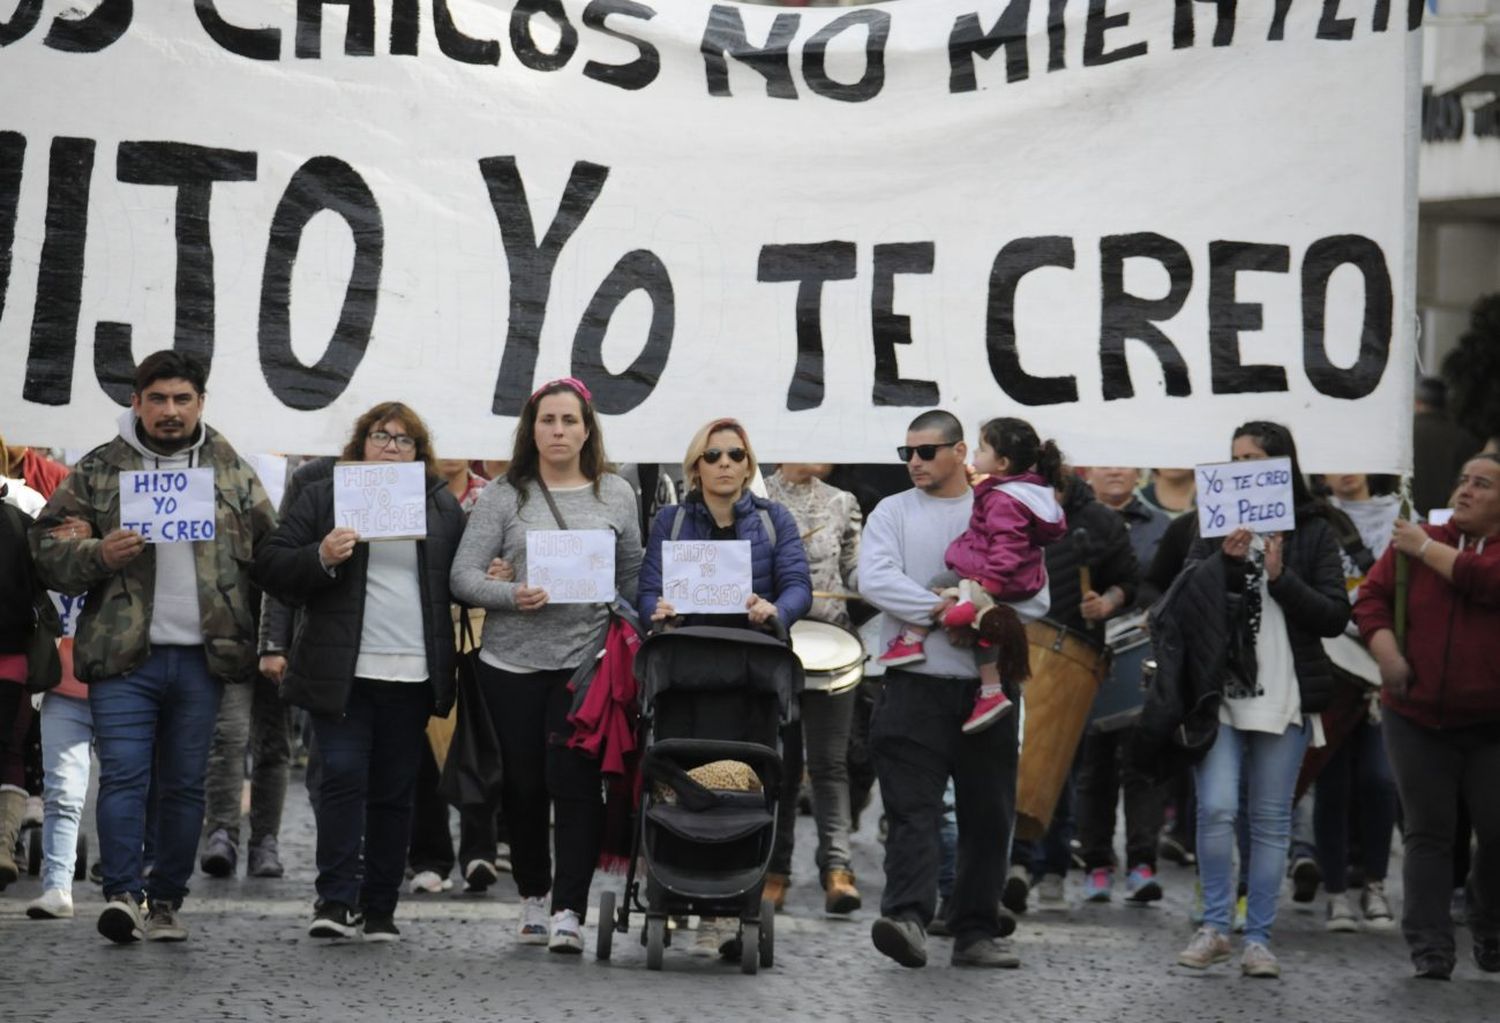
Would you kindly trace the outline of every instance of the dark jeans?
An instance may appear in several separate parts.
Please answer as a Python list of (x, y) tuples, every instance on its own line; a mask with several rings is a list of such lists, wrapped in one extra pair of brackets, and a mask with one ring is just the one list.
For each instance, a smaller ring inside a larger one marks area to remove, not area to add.
[[(533, 898), (552, 892), (552, 912), (569, 908), (585, 918), (590, 886), (603, 841), (604, 807), (598, 761), (565, 747), (573, 727), (566, 722), (573, 695), (566, 687), (573, 669), (523, 673), (509, 673), (478, 661), (478, 679), (501, 746), (503, 774), (503, 812), (510, 835), (513, 875), (520, 895)], [(554, 876), (548, 838), (549, 807), (552, 811), (556, 867)]]
[(424, 742), (419, 755), (420, 764), (415, 787), (408, 861), (412, 872), (431, 871), (446, 879), (456, 863), (451, 834), (449, 806), (437, 792), (440, 772), (429, 742)]
[(23, 790), (27, 789), (26, 752), (33, 719), (35, 715), (30, 700), (31, 694), (23, 684), (0, 678), (0, 784), (12, 786)]
[(930, 924), (936, 909), (940, 863), (939, 830), (948, 778), (954, 781), (959, 838), (957, 873), (949, 909), (948, 925), (959, 940), (999, 935), (998, 904), (1014, 812), (1018, 750), (1017, 715), (1008, 715), (984, 731), (965, 736), (961, 726), (972, 712), (979, 680), (920, 675), (890, 668), (871, 723), (872, 749), (889, 826), (885, 855), (886, 884), (881, 905), (882, 915)]
[(770, 866), (771, 873), (791, 874), (797, 806), (804, 759), (811, 782), (813, 811), (818, 834), (818, 845), (814, 859), (822, 880), (830, 869), (850, 869), (850, 812), (847, 756), (855, 693), (853, 689), (834, 695), (816, 690), (802, 693), (800, 720), (783, 730), (783, 784), (778, 807), (777, 835)]
[(1469, 927), (1476, 938), (1500, 937), (1500, 800), (1494, 796), (1495, 779), (1500, 778), (1500, 723), (1445, 730), (1428, 729), (1390, 710), (1384, 715), (1382, 728), (1405, 815), (1402, 928), (1413, 957), (1434, 952), (1453, 959), (1455, 944), (1450, 908), (1453, 885), (1453, 847), (1456, 816), (1460, 798), (1466, 801), (1478, 841), (1469, 879)]
[(317, 893), (321, 901), (361, 906), (371, 915), (390, 915), (395, 911), (404, 874), (415, 784), (432, 698), (430, 684), (354, 679), (344, 714), (340, 717), (317, 715), (313, 719), (319, 761), (317, 813)]
[(250, 843), (279, 836), (289, 772), (290, 748), (290, 707), (281, 700), (276, 684), (257, 674), (254, 679), (224, 687), (207, 769), (204, 834), (223, 828), (236, 846), (240, 838), (241, 805), (247, 748), (251, 757)]
[(1350, 805), (1356, 794), (1361, 857), (1367, 881), (1383, 882), (1386, 877), (1396, 815), (1396, 791), (1379, 724), (1362, 722), (1327, 762), (1317, 781), (1314, 817), (1317, 859), (1325, 889), (1330, 894), (1343, 893), (1347, 888), (1349, 853)]
[(1085, 737), (1079, 761), (1077, 779), (1077, 807), (1082, 854), (1087, 870), (1116, 866), (1113, 843), (1116, 820), (1116, 805), (1123, 788), (1126, 837), (1126, 869), (1133, 869), (1142, 865), (1156, 869), (1158, 839), (1163, 821), (1163, 790), (1135, 767), (1128, 753), (1133, 727), (1109, 732), (1089, 734)]
[(858, 830), (861, 813), (869, 804), (876, 777), (873, 759), (870, 751), (869, 730), (872, 713), (883, 683), (881, 677), (867, 677), (856, 686), (850, 731), (847, 760), (851, 810), (851, 832)]

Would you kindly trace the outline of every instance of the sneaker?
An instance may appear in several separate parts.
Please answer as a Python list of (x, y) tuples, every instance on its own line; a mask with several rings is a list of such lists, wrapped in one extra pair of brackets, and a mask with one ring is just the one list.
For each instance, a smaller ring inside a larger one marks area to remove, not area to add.
[(1201, 880), (1195, 880), (1194, 900), (1190, 912), (1190, 921), (1196, 927), (1201, 926), (1205, 918), (1205, 908)]
[(1322, 879), (1320, 871), (1315, 861), (1309, 857), (1299, 857), (1291, 864), (1290, 873), (1293, 883), (1293, 901), (1302, 904), (1311, 903), (1315, 898), (1318, 886)]
[(1368, 881), (1360, 898), (1360, 906), (1365, 927), (1375, 931), (1388, 931), (1394, 929), (1395, 925), (1393, 913), (1388, 899), (1385, 894), (1383, 882)]
[(878, 951), (905, 967), (918, 968), (926, 965), (927, 955), (923, 928), (915, 921), (902, 918), (881, 917), (873, 923), (871, 930), (872, 941)]
[(1440, 953), (1430, 952), (1413, 956), (1414, 976), (1419, 979), (1450, 980), (1454, 965), (1453, 959)]
[(961, 601), (953, 606), (947, 611), (942, 620), (942, 625), (947, 628), (963, 628), (973, 625), (977, 617), (978, 611), (973, 601)]
[(70, 892), (59, 889), (48, 889), (26, 906), (26, 914), (29, 918), (41, 920), (54, 919), (71, 919), (74, 915), (73, 899)]
[(106, 905), (98, 918), (97, 927), (99, 933), (117, 944), (126, 944), (141, 940), (144, 936), (144, 927), (139, 905), (132, 895), (122, 893), (108, 897)]
[(547, 945), (550, 937), (550, 922), (545, 895), (536, 897), (521, 897), (521, 918), (518, 928), (518, 943), (529, 945)]
[(1254, 978), (1279, 978), (1281, 972), (1278, 961), (1267, 945), (1258, 941), (1250, 941), (1245, 943), (1241, 959), (1241, 971), (1243, 976)]
[(1500, 935), (1476, 939), (1473, 944), (1473, 954), (1476, 964), (1482, 971), (1491, 973), (1500, 972)]
[(398, 941), (400, 937), (400, 932), (394, 922), (392, 915), (384, 914), (370, 914), (365, 917), (363, 932), (363, 937), (366, 942), (381, 943), (392, 943)]
[(979, 967), (1013, 969), (1019, 967), (1020, 961), (1012, 943), (1001, 938), (981, 937), (965, 943), (955, 943), (950, 961), (954, 967)]
[(1013, 709), (1014, 705), (1001, 688), (987, 696), (981, 689), (970, 715), (963, 725), (962, 730), (964, 734), (973, 734), (984, 730)]
[(1163, 889), (1152, 867), (1146, 864), (1140, 864), (1130, 870), (1128, 875), (1125, 901), (1129, 904), (1142, 906), (1163, 899)]
[(1030, 890), (1030, 875), (1026, 867), (1018, 864), (1010, 867), (1001, 893), (1001, 904), (1016, 915), (1025, 914), (1027, 910), (1027, 900)]
[(497, 851), (494, 865), (497, 871), (507, 873), (512, 872), (512, 866), (510, 846), (506, 843), (502, 842), (497, 845)]
[(1158, 852), (1159, 858), (1182, 866), (1193, 866), (1197, 864), (1197, 858), (1195, 852), (1191, 849), (1180, 839), (1168, 831), (1162, 835), (1158, 842)]
[(498, 873), (492, 861), (479, 858), (470, 861), (464, 869), (465, 891), (471, 893), (483, 893), (498, 880)]
[(883, 666), (892, 667), (925, 661), (924, 639), (901, 632), (893, 639), (878, 660)]
[(1036, 887), (1036, 907), (1039, 912), (1061, 912), (1066, 911), (1068, 907), (1064, 887), (1064, 879), (1061, 875), (1047, 874), (1042, 877)]
[(583, 949), (583, 941), (579, 916), (574, 910), (565, 909), (552, 914), (550, 922), (550, 935), (547, 944), (550, 952), (568, 954), (580, 954)]
[(1356, 933), (1359, 929), (1359, 920), (1345, 892), (1328, 896), (1325, 923), (1325, 930), (1336, 933)]
[(1002, 905), (997, 907), (998, 929), (998, 937), (1006, 938), (1014, 934), (1018, 926), (1016, 916)]
[(320, 902), (316, 907), (314, 918), (308, 929), (308, 936), (316, 938), (354, 938), (363, 920), (362, 916), (346, 904), (335, 901)]
[(1242, 934), (1246, 932), (1248, 916), (1247, 896), (1239, 895), (1236, 900), (1233, 921), (1233, 929), (1235, 934)]
[(188, 936), (188, 929), (179, 916), (176, 908), (166, 901), (150, 900), (144, 927), (146, 939), (150, 941), (173, 942), (185, 941)]
[(689, 951), (691, 955), (704, 958), (715, 958), (719, 956), (722, 948), (732, 941), (734, 934), (729, 921), (711, 917), (704, 917), (699, 920), (693, 945)]
[(954, 935), (947, 922), (950, 909), (950, 901), (949, 897), (942, 897), (939, 902), (936, 913), (926, 929), (926, 933), (930, 936), (941, 938), (952, 938)]
[(790, 881), (789, 876), (782, 873), (770, 872), (765, 875), (762, 894), (762, 898), (770, 900), (778, 913), (783, 909)]
[(852, 872), (846, 868), (829, 869), (825, 884), (825, 913), (832, 915), (846, 915), (861, 908), (862, 900)]
[(1090, 903), (1107, 903), (1111, 899), (1113, 880), (1113, 872), (1107, 868), (1095, 868), (1087, 873), (1084, 880), (1084, 901)]
[(276, 836), (268, 836), (253, 842), (248, 846), (247, 865), (247, 876), (258, 878), (280, 878), (284, 876), (284, 867), (279, 858), (278, 842)]
[(424, 870), (416, 873), (409, 882), (409, 891), (413, 894), (436, 894), (451, 890), (453, 881), (430, 870)]
[(216, 878), (231, 878), (236, 874), (238, 852), (236, 844), (231, 840), (226, 829), (221, 828), (213, 831), (206, 839), (200, 861), (200, 867), (206, 875)]
[(1215, 964), (1227, 961), (1231, 957), (1232, 951), (1228, 937), (1210, 927), (1205, 926), (1199, 928), (1190, 943), (1179, 955), (1177, 961), (1179, 965), (1193, 969), (1206, 969)]

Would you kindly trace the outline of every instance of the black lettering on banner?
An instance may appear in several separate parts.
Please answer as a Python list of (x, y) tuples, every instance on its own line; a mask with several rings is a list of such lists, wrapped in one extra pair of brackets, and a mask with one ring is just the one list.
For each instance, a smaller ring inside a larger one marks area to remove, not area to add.
[[(384, 230), (380, 208), (364, 179), (349, 165), (334, 157), (322, 156), (308, 160), (293, 175), (276, 209), (271, 226), (262, 284), (259, 335), (261, 369), (273, 394), (288, 407), (304, 411), (323, 409), (345, 391), (365, 354), (373, 329), (383, 262)], [(304, 229), (315, 215), (326, 210), (338, 215), (350, 226), (355, 246), (352, 269), (338, 324), (321, 358), (311, 368), (302, 363), (292, 349), (290, 311), (293, 271)]]
[(640, 57), (626, 65), (610, 65), (591, 60), (584, 65), (583, 73), (586, 77), (627, 90), (639, 90), (651, 84), (660, 75), (661, 65), (659, 50), (652, 44), (642, 39), (608, 27), (606, 21), (610, 14), (649, 20), (655, 17), (657, 12), (651, 8), (634, 0), (592, 0), (582, 15), (585, 26), (609, 36), (635, 45), (640, 52)]
[(1414, 31), (1422, 26), (1425, 9), (1425, 0), (1408, 0), (1408, 9), (1407, 26), (1409, 31)]
[[(1180, 242), (1152, 232), (1102, 237), (1101, 241), (1101, 317), (1100, 360), (1104, 400), (1131, 398), (1135, 393), (1125, 353), (1126, 340), (1143, 341), (1162, 366), (1166, 394), (1177, 398), (1191, 395), (1189, 369), (1179, 350), (1156, 323), (1171, 319), (1183, 308), (1191, 288), (1193, 273), (1190, 256)], [(1126, 292), (1124, 282), (1125, 261), (1132, 258), (1155, 259), (1168, 272), (1168, 293), (1160, 299), (1149, 299)]]
[[(419, 56), (420, 22), (420, 0), (393, 0), (391, 7), (390, 52), (392, 56)], [(436, 10), (434, 10), (434, 20), (436, 20)]]
[[(861, 102), (870, 100), (879, 94), (885, 82), (885, 49), (891, 27), (890, 16), (886, 11), (863, 10), (847, 13), (834, 20), (814, 34), (804, 47), (803, 58), (804, 79), (814, 92), (827, 98), (845, 102)], [(830, 78), (826, 68), (826, 47), (837, 35), (857, 25), (865, 25), (867, 30), (865, 70), (856, 83), (842, 83)]]
[(507, 334), (492, 405), (494, 415), (519, 416), (530, 394), (553, 274), (560, 251), (575, 232), (601, 192), (610, 172), (606, 166), (580, 161), (573, 165), (556, 215), (539, 245), (524, 186), (514, 157), (490, 157), (478, 162), (502, 237), (509, 274), (509, 313)]
[(249, 59), (273, 61), (279, 59), (281, 31), (275, 27), (247, 28), (231, 24), (217, 12), (215, 0), (194, 0), (194, 7), (199, 21), (206, 33), (214, 42), (227, 51)]
[(501, 48), (498, 40), (471, 37), (458, 28), (450, 11), (448, 0), (432, 0), (434, 28), (440, 51), (445, 56), (458, 62), (477, 65), (497, 65), (501, 57)]
[(1195, 4), (1208, 3), (1214, 4), (1217, 10), (1215, 29), (1212, 41), (1214, 48), (1232, 45), (1235, 29), (1237, 0), (1175, 0), (1173, 36), (1174, 49), (1191, 48), (1195, 43)]
[(821, 327), (821, 296), (824, 282), (855, 279), (857, 272), (857, 250), (854, 242), (828, 241), (823, 243), (763, 245), (759, 258), (757, 279), (762, 282), (775, 283), (797, 281), (799, 285), (796, 302), (797, 357), (793, 377), (788, 389), (787, 408), (792, 411), (816, 408), (822, 404), (825, 392), (824, 357)]
[(297, 23), (295, 54), (297, 58), (321, 59), (322, 7), (337, 5), (349, 7), (344, 52), (347, 56), (373, 56), (375, 28), (373, 0), (297, 0)]
[[(1379, 245), (1365, 236), (1343, 235), (1319, 239), (1308, 249), (1302, 264), (1302, 293), (1305, 367), (1309, 380), (1319, 392), (1331, 397), (1352, 400), (1362, 399), (1377, 389), (1388, 362), (1393, 331), (1393, 287), (1387, 263)], [(1352, 264), (1364, 277), (1365, 304), (1358, 357), (1347, 369), (1334, 365), (1328, 357), (1325, 333), (1327, 285), (1337, 267)]]
[(1011, 0), (992, 29), (985, 32), (978, 13), (966, 13), (957, 18), (949, 38), (948, 51), (950, 66), (950, 93), (972, 92), (977, 90), (975, 58), (990, 59), (1003, 46), (1006, 52), (1006, 77), (1008, 82), (1024, 81), (1029, 75), (1027, 26), (1031, 0)]
[(1268, 32), (1268, 41), (1283, 41), (1285, 34), (1285, 25), (1293, 0), (1275, 0), (1271, 25)]
[[(510, 24), (510, 38), (512, 50), (523, 65), (532, 70), (553, 71), (560, 69), (569, 62), (577, 48), (579, 39), (577, 30), (570, 22), (560, 0), (518, 0), (512, 12)], [(561, 33), (556, 51), (549, 53), (539, 48), (531, 31), (532, 21), (539, 14), (551, 19)]]
[(1211, 391), (1215, 394), (1288, 391), (1285, 369), (1280, 366), (1242, 363), (1238, 334), (1247, 331), (1260, 331), (1263, 326), (1262, 306), (1257, 303), (1236, 302), (1237, 275), (1241, 272), (1288, 273), (1290, 252), (1288, 246), (1230, 241), (1212, 241), (1209, 247), (1209, 340), (1211, 360)]
[(1342, 41), (1352, 40), (1354, 36), (1355, 22), (1354, 17), (1338, 18), (1340, 0), (1324, 0), (1323, 7), (1316, 34), (1317, 39), (1337, 40)]
[(45, 46), (64, 52), (93, 53), (101, 51), (114, 43), (129, 29), (133, 16), (133, 0), (103, 0), (85, 18), (73, 20), (59, 15), (53, 22), (43, 42)]
[[(257, 153), (209, 148), (174, 142), (126, 142), (120, 144), (117, 155), (117, 180), (132, 184), (170, 186), (178, 188), (175, 213), (176, 267), (174, 349), (202, 358), (206, 368), (212, 368), (215, 334), (214, 257), (210, 232), (211, 195), (213, 183), (254, 181), (257, 174)], [(136, 366), (131, 351), (132, 325), (105, 321), (95, 326), (94, 371), (102, 389), (121, 406), (129, 404)]]
[(727, 58), (731, 56), (755, 70), (766, 79), (768, 98), (797, 99), (797, 92), (790, 67), (788, 51), (800, 24), (800, 15), (793, 13), (777, 13), (765, 46), (758, 48), (750, 46), (740, 11), (736, 8), (715, 4), (711, 11), (700, 48), (704, 59), (709, 94), (713, 96), (731, 96)]
[(935, 244), (931, 242), (877, 244), (874, 249), (874, 282), (871, 301), (875, 367), (872, 401), (875, 406), (906, 406), (929, 407), (940, 403), (939, 387), (934, 381), (901, 378), (896, 346), (913, 344), (910, 316), (894, 313), (895, 275), (900, 274), (931, 274), (935, 264)]
[(1372, 31), (1377, 32), (1384, 32), (1388, 30), (1391, 4), (1391, 0), (1375, 0), (1372, 16)]
[(990, 277), (986, 333), (986, 345), (992, 375), (1005, 393), (1020, 404), (1032, 406), (1077, 402), (1078, 386), (1074, 376), (1039, 377), (1028, 374), (1020, 364), (1015, 316), (1016, 293), (1022, 278), (1031, 271), (1046, 267), (1074, 268), (1075, 251), (1072, 239), (1065, 236), (1040, 236), (1013, 240), (1005, 245), (996, 256)]
[[(575, 335), (572, 359), (572, 374), (582, 380), (593, 394), (596, 409), (603, 414), (624, 414), (645, 402), (655, 389), (669, 357), (675, 329), (675, 297), (670, 277), (664, 263), (651, 251), (639, 249), (623, 255), (590, 300)], [(625, 298), (635, 290), (644, 291), (651, 301), (653, 312), (647, 340), (639, 355), (621, 374), (612, 374), (603, 362), (603, 346), (611, 318)]]
[(1067, 0), (1050, 0), (1047, 27), (1049, 42), (1049, 56), (1047, 69), (1049, 73), (1066, 69), (1066, 30), (1065, 17)]
[(1104, 65), (1123, 60), (1144, 56), (1148, 51), (1148, 45), (1144, 40), (1109, 51), (1105, 51), (1105, 35), (1109, 30), (1127, 27), (1131, 16), (1128, 12), (1111, 15), (1107, 11), (1109, 0), (1089, 0), (1085, 31), (1083, 54), (1083, 67)]
[(60, 137), (52, 141), (49, 163), (48, 194), (43, 241), (39, 260), (37, 290), (23, 394), (25, 401), (50, 405), (66, 405), (70, 402), (80, 308), (89, 200), (96, 145), (93, 139)]
[(24, 157), (27, 145), (25, 137), (18, 132), (0, 131), (0, 319), (3, 319), (13, 257), (13, 248), (20, 190), (24, 168)]
[(42, 12), (43, 0), (20, 0), (9, 20), (0, 24), (0, 47), (4, 47), (25, 37), (38, 23)]

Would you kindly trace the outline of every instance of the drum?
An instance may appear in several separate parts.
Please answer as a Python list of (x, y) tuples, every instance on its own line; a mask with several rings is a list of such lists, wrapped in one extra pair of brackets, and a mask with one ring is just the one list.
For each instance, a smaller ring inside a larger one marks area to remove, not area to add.
[(803, 618), (794, 623), (790, 631), (792, 648), (804, 667), (805, 677), (805, 690), (835, 694), (847, 691), (859, 683), (863, 675), (865, 648), (859, 635), (837, 625)]
[(1125, 621), (1118, 629), (1112, 623), (1106, 634), (1106, 643), (1110, 652), (1110, 671), (1100, 688), (1089, 714), (1088, 731), (1098, 733), (1112, 732), (1128, 727), (1139, 717), (1145, 698), (1143, 679), (1144, 665), (1153, 652), (1149, 636), (1144, 627), (1144, 616)]
[(1038, 840), (1045, 834), (1067, 778), (1100, 684), (1108, 669), (1107, 650), (1087, 636), (1045, 619), (1027, 624), (1032, 676), (1025, 689), (1022, 745), (1018, 771), (1015, 836), (1022, 840)]

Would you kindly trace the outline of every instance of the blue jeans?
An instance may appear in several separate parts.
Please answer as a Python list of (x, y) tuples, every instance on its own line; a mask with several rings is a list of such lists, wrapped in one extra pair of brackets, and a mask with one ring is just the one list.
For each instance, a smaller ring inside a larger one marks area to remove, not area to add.
[(1293, 792), (1307, 743), (1306, 726), (1291, 726), (1282, 734), (1238, 730), (1221, 722), (1216, 742), (1195, 769), (1198, 798), (1198, 857), (1204, 904), (1204, 924), (1224, 934), (1230, 933), (1235, 896), (1233, 861), (1236, 817), (1239, 808), (1241, 775), (1247, 779), (1246, 802), (1250, 836), (1246, 941), (1268, 943), (1289, 849)]
[[(204, 777), (223, 684), (209, 673), (202, 646), (155, 646), (138, 670), (89, 685), (89, 700), (100, 763), (100, 784), (96, 813), (104, 896), (127, 893), (177, 907), (186, 895), (195, 860), (204, 807)], [(158, 799), (153, 869), (148, 883), (141, 879), (147, 824), (148, 796), (155, 762)]]
[(88, 701), (48, 692), (44, 698), (41, 711), (41, 734), (44, 777), (44, 814), (42, 835), (44, 862), (42, 874), (43, 889), (71, 892), (76, 858), (77, 838), (89, 783), (91, 749), (94, 732)]

